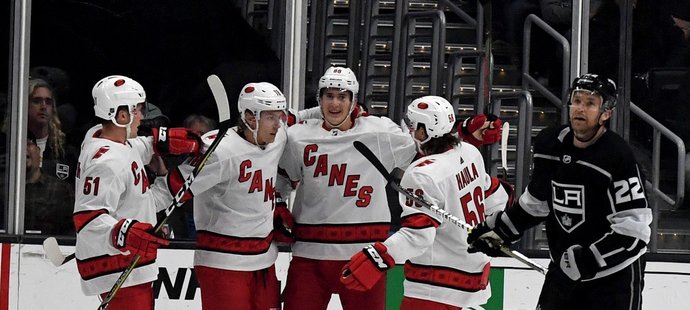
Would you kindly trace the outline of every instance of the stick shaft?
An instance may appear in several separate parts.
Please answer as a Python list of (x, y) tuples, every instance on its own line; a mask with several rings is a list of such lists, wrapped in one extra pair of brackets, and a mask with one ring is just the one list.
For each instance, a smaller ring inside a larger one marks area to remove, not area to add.
[[(383, 165), (368, 147), (359, 141), (354, 141), (354, 146), (364, 157), (368, 159), (386, 180), (391, 184), (392, 188), (418, 204), (441, 216), (445, 219), (459, 227), (464, 229), (470, 232), (473, 227), (457, 217), (433, 205), (424, 199), (408, 191), (395, 182), (390, 174)], [(540, 265), (519, 252), (513, 250), (502, 244), (500, 246), (500, 250), (507, 255), (514, 258), (535, 270), (543, 274), (546, 274), (547, 268)]]

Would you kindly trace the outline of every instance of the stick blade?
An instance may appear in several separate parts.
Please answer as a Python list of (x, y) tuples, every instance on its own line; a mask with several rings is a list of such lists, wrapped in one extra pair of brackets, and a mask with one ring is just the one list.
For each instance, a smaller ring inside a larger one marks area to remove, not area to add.
[(504, 122), (502, 126), (501, 135), (501, 159), (502, 167), (507, 174), (507, 149), (510, 126), (508, 122)]
[(49, 260), (57, 267), (61, 266), (65, 258), (63, 254), (60, 251), (57, 241), (54, 237), (49, 237), (43, 241), (43, 248)]
[(217, 75), (214, 74), (207, 77), (207, 82), (210, 88), (217, 105), (218, 112), (219, 118), (219, 124), (230, 120), (231, 115), (230, 112), (230, 106), (226, 91), (222, 82)]

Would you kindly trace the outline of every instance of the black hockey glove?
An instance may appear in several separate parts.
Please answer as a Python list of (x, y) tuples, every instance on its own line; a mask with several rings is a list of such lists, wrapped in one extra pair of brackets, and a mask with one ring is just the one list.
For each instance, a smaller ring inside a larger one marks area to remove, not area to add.
[(598, 268), (598, 264), (592, 252), (589, 248), (584, 248), (580, 245), (573, 245), (566, 250), (562, 255), (560, 261), (560, 267), (564, 274), (574, 281), (576, 281), (593, 278)]
[(508, 246), (518, 240), (521, 236), (521, 232), (513, 232), (506, 221), (510, 221), (503, 211), (498, 211), (486, 217), (486, 220), (472, 229), (468, 236), (467, 241), (469, 245), (468, 252), (471, 253), (482, 252), (490, 256), (495, 257), (508, 256), (500, 250), (501, 245)]

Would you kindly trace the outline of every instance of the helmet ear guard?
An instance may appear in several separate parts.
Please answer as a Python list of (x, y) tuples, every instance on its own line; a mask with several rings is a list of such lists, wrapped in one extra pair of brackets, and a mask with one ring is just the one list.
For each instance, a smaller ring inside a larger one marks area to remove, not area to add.
[(427, 134), (427, 138), (423, 141), (419, 141), (420, 144), (426, 143), (432, 138), (439, 138), (452, 131), (455, 123), (455, 114), (452, 105), (444, 98), (437, 96), (426, 96), (415, 99), (409, 106), (406, 113), (405, 120), (409, 127), (413, 136), (415, 131), (419, 128), (419, 124), (424, 124)]
[(579, 77), (574, 80), (569, 91), (568, 102), (569, 104), (571, 102), (574, 92), (579, 91), (589, 91), (602, 97), (602, 111), (612, 110), (616, 106), (617, 100), (617, 89), (616, 85), (612, 80), (596, 74), (587, 73)]

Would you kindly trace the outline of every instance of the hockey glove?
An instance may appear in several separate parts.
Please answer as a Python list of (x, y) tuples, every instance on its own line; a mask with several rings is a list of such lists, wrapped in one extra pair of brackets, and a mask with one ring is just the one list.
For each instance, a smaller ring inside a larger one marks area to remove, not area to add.
[[(491, 114), (481, 114), (472, 116), (464, 120), (458, 127), (458, 134), (464, 141), (473, 145), (478, 148), (482, 145), (495, 143), (499, 141), (501, 136), (501, 130), (502, 120), (495, 115)], [(475, 132), (479, 131), (479, 132), (475, 137)]]
[(278, 196), (276, 199), (276, 205), (273, 214), (274, 237), (274, 241), (291, 244), (295, 242), (295, 237), (292, 231), (293, 231), (295, 225), (295, 221), (293, 216), (288, 208), (286, 203)]
[(157, 254), (157, 249), (162, 245), (168, 245), (169, 241), (152, 234), (153, 226), (147, 223), (142, 223), (132, 219), (121, 219), (113, 228), (111, 234), (111, 242), (114, 247), (123, 252), (129, 251), (131, 255), (139, 255), (143, 258), (155, 258)]
[(588, 248), (584, 248), (580, 245), (573, 245), (566, 250), (562, 255), (560, 261), (560, 267), (564, 274), (574, 281), (589, 279), (595, 276), (598, 265), (592, 251)]
[(153, 144), (155, 155), (184, 155), (188, 154), (194, 156), (200, 153), (201, 140), (199, 136), (184, 128), (173, 128), (162, 127), (158, 128), (153, 128)]
[(516, 241), (521, 237), (521, 233), (514, 233), (505, 221), (509, 220), (503, 211), (498, 211), (486, 217), (486, 220), (472, 229), (468, 236), (467, 241), (469, 245), (468, 252), (472, 253), (481, 252), (493, 257), (507, 256), (500, 249), (502, 245), (507, 246)]
[(388, 269), (394, 267), (395, 263), (393, 257), (388, 254), (386, 246), (380, 242), (376, 242), (375, 244), (365, 247), (362, 251), (355, 254), (343, 268), (340, 280), (346, 287), (353, 290), (364, 291), (371, 289), (380, 279)]

